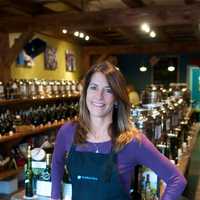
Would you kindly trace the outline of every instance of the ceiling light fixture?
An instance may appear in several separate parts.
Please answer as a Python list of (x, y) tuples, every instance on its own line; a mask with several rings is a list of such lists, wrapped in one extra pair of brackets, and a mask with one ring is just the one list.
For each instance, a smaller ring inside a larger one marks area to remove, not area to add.
[(62, 33), (65, 34), (67, 34), (68, 30), (67, 32), (67, 29), (62, 29)]
[(171, 66), (168, 67), (168, 71), (172, 72), (175, 71), (175, 67), (171, 65)]
[(85, 37), (86, 42), (87, 41), (91, 38), (87, 35)]
[(84, 36), (84, 33), (80, 32), (79, 36), (80, 38), (84, 38), (85, 34)]
[(79, 33), (80, 35), (79, 31), (75, 31), (74, 34), (74, 36), (79, 37)]
[(150, 31), (150, 27), (148, 23), (143, 23), (141, 26), (141, 30), (147, 33), (151, 32)]
[(156, 35), (155, 31), (151, 31), (149, 35), (150, 35), (151, 38), (155, 38), (156, 36)]
[(146, 72), (147, 71), (147, 67), (143, 65), (138, 69), (142, 72)]

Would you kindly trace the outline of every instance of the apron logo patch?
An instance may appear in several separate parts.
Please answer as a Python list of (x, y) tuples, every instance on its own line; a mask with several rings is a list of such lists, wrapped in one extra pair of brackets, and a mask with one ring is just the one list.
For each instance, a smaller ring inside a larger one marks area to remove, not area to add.
[(77, 179), (80, 180), (89, 180), (98, 181), (98, 178), (97, 177), (89, 176), (85, 176), (77, 175)]

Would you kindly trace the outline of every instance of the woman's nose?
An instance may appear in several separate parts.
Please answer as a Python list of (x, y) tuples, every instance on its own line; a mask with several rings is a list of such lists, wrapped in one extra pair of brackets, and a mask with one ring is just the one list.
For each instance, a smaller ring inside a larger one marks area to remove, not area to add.
[(96, 96), (97, 94), (98, 99), (102, 99), (103, 97), (103, 90), (97, 90)]

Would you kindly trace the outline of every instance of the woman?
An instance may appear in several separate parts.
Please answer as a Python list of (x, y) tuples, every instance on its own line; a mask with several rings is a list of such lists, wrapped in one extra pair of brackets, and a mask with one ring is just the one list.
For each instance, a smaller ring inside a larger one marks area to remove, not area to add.
[[(163, 156), (145, 136), (133, 128), (129, 120), (130, 106), (126, 88), (126, 83), (120, 71), (114, 66), (108, 62), (106, 62), (92, 66), (85, 77), (83, 83), (83, 88), (80, 99), (80, 103), (79, 122), (69, 123), (62, 126), (57, 136), (53, 157), (52, 166), (52, 199), (60, 199), (61, 187), (61, 183), (63, 176), (64, 167), (65, 162), (67, 165), (72, 185), (72, 200), (130, 200), (129, 192), (131, 183), (131, 175), (135, 166), (139, 164), (145, 165), (155, 171), (157, 175), (165, 181), (167, 186), (161, 200), (174, 200), (178, 198), (182, 192), (186, 184), (185, 178), (178, 172), (176, 168), (167, 158)], [(68, 151), (68, 158), (64, 157)]]

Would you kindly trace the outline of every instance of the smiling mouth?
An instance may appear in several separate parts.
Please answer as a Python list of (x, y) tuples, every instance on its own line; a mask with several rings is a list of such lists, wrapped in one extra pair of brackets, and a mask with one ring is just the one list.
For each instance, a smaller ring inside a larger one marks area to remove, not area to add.
[(92, 106), (93, 105), (96, 107), (100, 107), (98, 108), (104, 107), (105, 104), (103, 103), (92, 102)]

